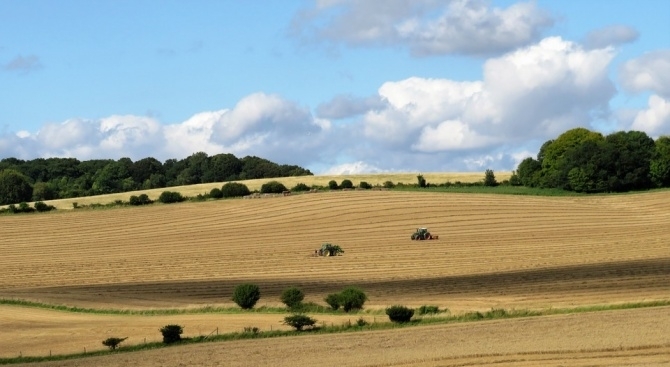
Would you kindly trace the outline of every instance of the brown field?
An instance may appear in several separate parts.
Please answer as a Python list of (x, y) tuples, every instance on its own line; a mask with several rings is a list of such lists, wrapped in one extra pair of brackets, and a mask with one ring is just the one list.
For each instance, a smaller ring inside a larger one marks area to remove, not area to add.
[[(543, 308), (670, 299), (670, 191), (623, 195), (566, 198), (380, 191), (349, 191), (246, 200), (241, 199), (132, 208), (72, 211), (0, 217), (0, 269), (0, 297), (88, 307), (139, 309), (233, 304), (229, 299), (235, 285), (248, 281), (259, 284), (264, 295), (258, 305), (280, 305), (279, 293), (291, 284), (303, 287), (308, 300), (321, 303), (324, 296), (350, 284), (362, 287), (370, 297), (367, 308), (381, 308), (397, 303), (412, 306), (435, 304), (457, 312), (495, 308)], [(334, 349), (351, 351), (326, 360), (331, 365), (407, 366), (496, 365), (620, 365), (668, 363), (670, 311), (668, 307), (452, 325), (445, 325), (332, 336), (314, 336), (179, 347), (180, 354), (213, 356), (211, 361), (181, 360), (185, 365), (255, 365), (242, 357), (238, 360), (219, 353), (241, 356), (248, 351), (277, 365), (292, 361), (284, 356), (301, 348), (316, 348), (327, 338)], [(221, 331), (238, 330), (245, 326), (278, 327), (283, 315), (260, 314), (156, 316), (118, 316), (79, 314), (0, 306), (0, 357), (73, 352), (103, 348), (100, 341), (109, 336), (131, 336), (132, 344), (159, 338), (158, 328), (173, 321), (184, 325), (187, 335), (207, 334), (218, 327)], [(150, 359), (154, 365), (170, 365), (163, 350), (76, 361), (61, 365), (133, 365), (132, 358)], [(339, 243), (346, 253), (336, 258), (315, 258), (310, 255), (323, 242)], [(427, 226), (440, 240), (413, 242), (408, 238), (417, 226)], [(298, 365), (323, 364), (324, 352), (303, 353)], [(337, 323), (342, 317), (317, 315), (318, 320)], [(617, 326), (625, 331), (625, 337), (613, 332)], [(61, 345), (55, 336), (68, 336)], [(619, 324), (610, 324), (611, 318), (621, 319)], [(369, 346), (371, 358), (364, 358)]]

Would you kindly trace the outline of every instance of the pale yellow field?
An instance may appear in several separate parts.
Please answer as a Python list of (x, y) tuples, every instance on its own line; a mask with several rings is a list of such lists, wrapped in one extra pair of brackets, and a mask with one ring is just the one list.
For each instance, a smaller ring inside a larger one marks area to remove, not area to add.
[[(230, 296), (235, 285), (249, 281), (259, 284), (263, 295), (258, 305), (280, 305), (279, 294), (288, 286), (298, 285), (307, 293), (307, 300), (322, 303), (323, 297), (348, 285), (359, 285), (369, 296), (368, 308), (382, 308), (396, 303), (414, 306), (433, 304), (458, 312), (493, 308), (540, 308), (670, 299), (670, 191), (626, 195), (565, 198), (379, 191), (346, 191), (246, 200), (241, 199), (106, 210), (87, 210), (1, 217), (0, 258), (0, 297), (91, 307), (118, 308), (150, 308), (231, 305)], [(521, 338), (514, 349), (497, 349), (474, 337), (463, 339), (459, 353), (450, 347), (454, 341), (438, 347), (442, 338), (476, 328), (481, 334), (503, 332), (473, 324), (385, 331), (370, 335), (384, 335), (376, 343), (400, 353), (404, 350), (384, 341), (417, 338), (433, 340), (432, 348), (446, 351), (427, 360), (405, 348), (406, 356), (392, 363), (411, 366), (501, 364), (508, 356), (513, 361), (528, 355), (529, 365), (548, 352), (564, 362), (574, 357), (582, 361), (596, 360), (605, 352), (604, 361), (625, 361), (637, 352), (650, 354), (647, 365), (653, 365), (668, 347), (667, 331), (660, 340), (634, 328), (652, 322), (660, 330), (667, 330), (670, 317), (668, 308), (613, 312), (622, 318), (629, 335), (620, 351), (598, 351), (618, 347), (600, 313), (574, 315), (586, 324), (593, 322), (588, 331), (546, 335), (542, 345), (535, 347), (520, 335), (547, 332), (540, 319), (512, 320), (481, 324), (516, 329)], [(174, 318), (84, 315), (7, 307), (0, 308), (1, 324), (12, 326), (0, 328), (0, 358), (18, 355), (16, 348), (38, 354), (98, 345), (102, 339), (118, 332), (135, 339), (159, 337), (158, 328)], [(292, 348), (317, 346), (319, 338), (336, 338), (332, 347), (361, 352), (367, 344), (355, 341), (364, 334), (344, 334), (192, 346), (194, 353), (213, 356), (212, 362), (181, 361), (188, 365), (254, 365), (244, 359), (215, 359), (219, 350), (252, 351), (259, 357), (282, 358), (271, 352), (296, 339)], [(205, 334), (219, 326), (222, 330), (239, 330), (244, 326), (278, 326), (282, 315), (278, 315), (191, 315), (175, 317), (189, 335)], [(343, 256), (328, 258), (310, 256), (324, 241), (339, 244), (346, 250)], [(165, 351), (111, 357), (105, 365), (123, 365), (128, 358), (148, 358), (158, 366)], [(440, 240), (415, 242), (408, 238), (418, 226), (427, 226)], [(339, 365), (394, 365), (386, 359), (348, 359)], [(59, 346), (53, 335), (70, 335), (73, 343)], [(600, 334), (608, 343), (592, 344), (592, 332)], [(102, 365), (83, 360), (70, 365)]]
[[(270, 179), (258, 179), (241, 181), (252, 191), (259, 190), (264, 183), (275, 180), (280, 182), (290, 189), (299, 183), (303, 183), (311, 187), (313, 185), (327, 187), (329, 181), (334, 180), (339, 184), (345, 179), (351, 180), (353, 184), (357, 186), (363, 181), (373, 185), (380, 185), (389, 180), (395, 183), (416, 184), (418, 173), (388, 173), (382, 174), (334, 175), (324, 175), (289, 177)], [(131, 195), (147, 194), (152, 200), (156, 200), (163, 191), (177, 191), (186, 196), (195, 196), (208, 193), (214, 188), (221, 188), (224, 183), (220, 182), (164, 188), (95, 196), (79, 198), (62, 199), (47, 201), (48, 205), (52, 205), (59, 209), (73, 209), (72, 203), (76, 202), (80, 205), (99, 204), (105, 204), (120, 200), (127, 201)], [(462, 172), (464, 173), (452, 172), (448, 173), (422, 173), (427, 182), (436, 184), (448, 182), (472, 182), (483, 181), (484, 173)], [(495, 174), (498, 181), (508, 180), (512, 172), (500, 172)]]

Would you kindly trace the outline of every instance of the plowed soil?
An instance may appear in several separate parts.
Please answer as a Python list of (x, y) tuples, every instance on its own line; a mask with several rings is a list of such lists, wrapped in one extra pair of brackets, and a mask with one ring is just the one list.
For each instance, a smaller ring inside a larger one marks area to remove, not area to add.
[[(369, 296), (367, 308), (382, 308), (395, 303), (413, 306), (432, 304), (450, 308), (453, 314), (465, 310), (487, 310), (491, 308), (540, 308), (670, 299), (670, 191), (628, 195), (577, 197), (541, 197), (380, 191), (347, 191), (255, 199), (242, 199), (118, 209), (73, 211), (1, 217), (0, 258), (0, 296), (76, 306), (128, 309), (233, 305), (229, 298), (234, 287), (242, 282), (254, 282), (262, 288), (261, 305), (280, 305), (279, 295), (287, 286), (298, 285), (306, 292), (306, 300), (321, 303), (324, 296), (351, 284), (362, 287)], [(2, 307), (3, 323), (15, 326), (0, 330), (0, 357), (19, 355), (15, 348), (35, 348), (48, 352), (50, 348), (49, 330), (38, 333), (46, 336), (6, 349), (16, 332), (40, 324), (28, 315), (24, 319)], [(194, 325), (220, 326), (242, 315), (214, 315), (221, 318), (220, 325), (210, 319), (213, 315), (191, 315), (184, 330), (196, 334)], [(311, 256), (324, 241), (341, 245), (346, 252), (341, 256), (328, 258)], [(51, 312), (49, 328), (67, 333), (73, 314)], [(425, 225), (440, 240), (410, 241), (411, 232)], [(101, 328), (85, 328), (97, 345), (106, 335)], [(273, 320), (248, 320), (262, 326), (282, 319), (276, 315), (259, 315)], [(119, 315), (121, 320), (129, 320), (124, 331), (141, 320)], [(636, 346), (660, 345), (664, 342), (641, 340)], [(387, 331), (403, 337), (408, 330)], [(166, 321), (157, 319), (158, 326), (146, 326), (157, 330)], [(659, 318), (667, 325), (670, 315)], [(101, 315), (84, 315), (92, 320)], [(230, 322), (239, 327), (244, 321)], [(485, 348), (474, 354), (486, 354)]]

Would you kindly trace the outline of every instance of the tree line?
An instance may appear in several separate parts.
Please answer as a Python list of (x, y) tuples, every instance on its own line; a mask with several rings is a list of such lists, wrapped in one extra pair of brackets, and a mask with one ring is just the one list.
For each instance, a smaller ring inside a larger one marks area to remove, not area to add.
[(203, 183), (266, 178), (313, 175), (309, 170), (295, 165), (282, 165), (254, 156), (247, 156), (240, 159), (232, 154), (220, 154), (209, 156), (202, 151), (180, 160), (170, 159), (162, 162), (152, 157), (143, 158), (134, 162), (129, 158), (122, 158), (118, 160), (106, 159), (99, 159), (80, 161), (75, 158), (41, 158), (30, 160), (22, 160), (15, 158), (7, 158), (0, 160), (0, 205), (24, 202), (88, 196)]
[(555, 188), (584, 193), (620, 192), (666, 187), (670, 187), (670, 136), (662, 136), (655, 140), (642, 131), (621, 131), (606, 135), (583, 128), (576, 128), (565, 132), (555, 139), (549, 140), (542, 145), (536, 158), (528, 157), (520, 163), (510, 179), (510, 184), (522, 186), (546, 188)]

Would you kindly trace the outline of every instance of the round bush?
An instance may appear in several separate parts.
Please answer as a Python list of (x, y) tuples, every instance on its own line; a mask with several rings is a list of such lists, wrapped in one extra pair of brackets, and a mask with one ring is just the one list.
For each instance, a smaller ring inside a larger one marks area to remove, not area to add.
[(369, 182), (361, 181), (359, 185), (360, 188), (363, 189), (371, 189), (372, 187), (373, 186), (368, 183)]
[(341, 305), (340, 298), (340, 294), (329, 294), (324, 300), (333, 310), (337, 310), (339, 309)]
[(311, 188), (305, 184), (303, 183), (298, 183), (290, 190), (296, 192), (306, 191), (310, 191)]
[(290, 309), (295, 309), (300, 308), (304, 299), (304, 295), (303, 291), (296, 287), (292, 287), (283, 291), (281, 297), (281, 301)]
[(259, 286), (252, 284), (241, 284), (236, 287), (233, 294), (232, 300), (243, 309), (249, 309), (253, 308), (261, 296)]
[(388, 180), (383, 183), (383, 187), (389, 189), (391, 189), (395, 187), (396, 186), (392, 181)]
[(339, 188), (337, 182), (334, 180), (332, 180), (328, 182), (328, 186), (330, 190), (337, 190)]
[(223, 193), (221, 189), (217, 188), (213, 188), (212, 190), (211, 188), (209, 195), (210, 197), (215, 199), (219, 199), (223, 198)]
[(163, 343), (169, 344), (181, 341), (181, 335), (183, 332), (182, 326), (174, 324), (170, 324), (163, 327), (163, 328), (159, 329), (163, 336)]
[(354, 186), (351, 180), (347, 179), (344, 179), (340, 185), (340, 188), (345, 189), (352, 189)]
[(284, 192), (284, 191), (288, 191), (286, 187), (281, 183), (277, 181), (269, 181), (261, 186), (261, 188), (260, 192), (263, 193), (271, 193), (280, 194)]
[(365, 293), (361, 290), (354, 287), (350, 287), (343, 290), (340, 294), (340, 304), (345, 312), (348, 312), (352, 310), (362, 309), (364, 304), (368, 299)]
[(170, 203), (175, 203), (184, 201), (186, 199), (178, 192), (177, 192), (166, 191), (162, 192), (158, 199), (158, 201), (165, 204)]
[(403, 306), (399, 305), (395, 305), (386, 309), (386, 313), (389, 317), (392, 322), (401, 323), (405, 323), (410, 321), (414, 314), (414, 310), (410, 308)]
[(246, 196), (250, 194), (248, 187), (244, 184), (236, 182), (229, 182), (224, 184), (221, 189), (222, 193), (222, 197), (226, 198), (233, 197), (239, 197)]

